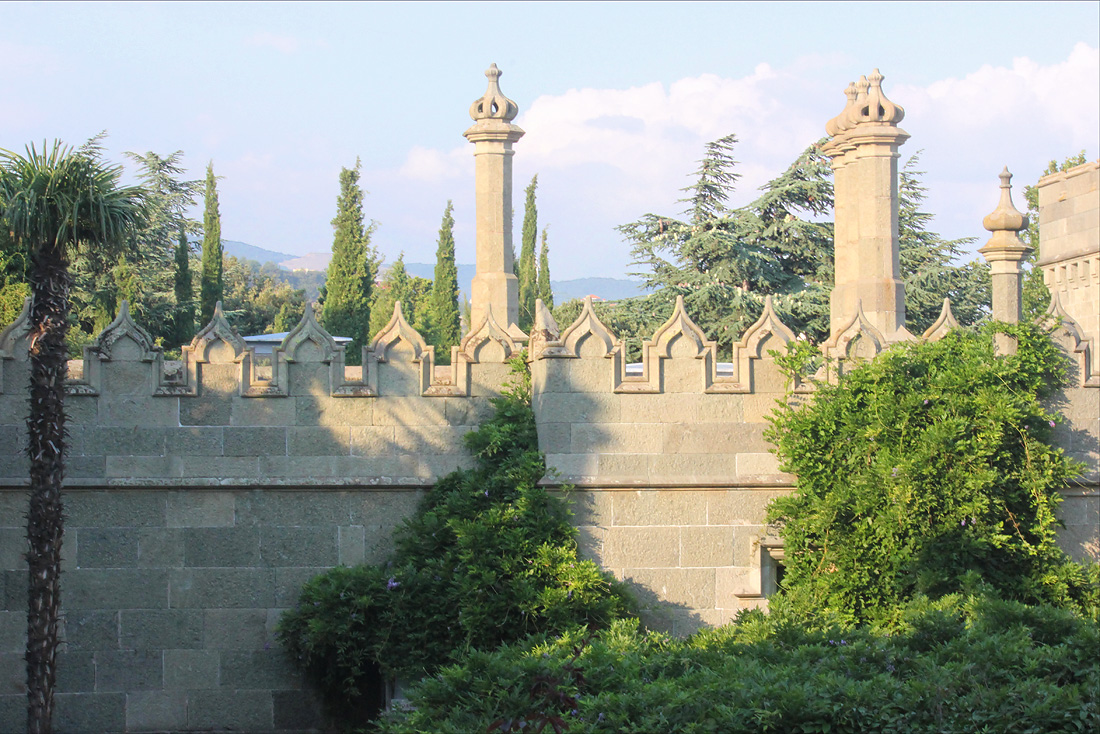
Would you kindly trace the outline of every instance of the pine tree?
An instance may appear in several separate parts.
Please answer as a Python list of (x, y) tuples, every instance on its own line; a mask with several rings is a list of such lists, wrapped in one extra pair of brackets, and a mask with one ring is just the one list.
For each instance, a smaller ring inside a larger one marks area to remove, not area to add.
[[(146, 193), (144, 215), (141, 224), (128, 233), (121, 253), (125, 259), (125, 264), (100, 252), (81, 252), (74, 260), (73, 313), (76, 317), (74, 325), (94, 336), (115, 318), (120, 300), (128, 299), (132, 316), (147, 329), (153, 338), (170, 343), (175, 341), (177, 303), (174, 297), (174, 264), (178, 233), (181, 226), (189, 232), (199, 232), (199, 226), (187, 214), (202, 191), (202, 180), (184, 180), (185, 169), (181, 166), (182, 150), (163, 156), (150, 151), (143, 154), (129, 152), (125, 154), (136, 166), (136, 173)], [(102, 136), (96, 136), (84, 147), (97, 150)], [(125, 285), (128, 293), (121, 292)]]
[(443, 216), (438, 239), (437, 256), (429, 308), (425, 309), (428, 315), (426, 320), (430, 326), (431, 342), (436, 347), (436, 357), (442, 363), (449, 363), (451, 347), (458, 344), (461, 336), (460, 329), (461, 324), (458, 303), (458, 295), (457, 268), (455, 260), (455, 243), (453, 235), (454, 222), (452, 201), (448, 201)]
[(542, 233), (537, 284), (537, 294), (544, 304), (547, 309), (553, 309), (554, 305), (550, 275), (548, 253), (547, 228), (544, 228)]
[(200, 295), (200, 321), (205, 325), (212, 319), (216, 303), (222, 300), (223, 290), (223, 254), (218, 197), (214, 172), (211, 162), (207, 169), (205, 188), (204, 234), (202, 250), (202, 273)]
[(538, 235), (536, 198), (537, 178), (536, 174), (525, 191), (526, 196), (521, 249), (518, 272), (519, 310), (519, 326), (524, 333), (529, 332), (533, 324), (535, 301), (537, 294), (536, 240)]
[(174, 315), (174, 332), (173, 345), (182, 345), (190, 342), (195, 332), (194, 327), (194, 314), (193, 289), (190, 268), (190, 260), (191, 250), (185, 227), (181, 225), (179, 232), (179, 238), (175, 254), (174, 287), (174, 293), (176, 305), (176, 311)]
[(362, 348), (371, 337), (371, 296), (379, 259), (370, 244), (370, 238), (374, 225), (365, 228), (363, 209), (364, 193), (359, 184), (361, 163), (357, 157), (354, 169), (343, 168), (340, 175), (340, 189), (337, 216), (331, 221), (335, 231), (332, 252), (332, 258), (328, 266), (323, 314), (324, 327), (334, 335), (351, 337), (352, 341), (346, 348), (345, 355), (348, 364), (360, 364)]
[(924, 172), (916, 170), (921, 152), (917, 151), (905, 164), (899, 174), (899, 252), (901, 275), (905, 288), (906, 325), (909, 331), (918, 336), (935, 322), (941, 312), (944, 298), (951, 298), (952, 312), (961, 323), (970, 324), (977, 322), (987, 314), (991, 295), (988, 267), (979, 262), (962, 265), (952, 264), (975, 239), (971, 237), (948, 241), (929, 229), (934, 216), (920, 210), (926, 197), (926, 188), (920, 182)]
[(831, 227), (799, 218), (797, 214), (815, 216), (832, 205), (832, 191), (828, 165), (812, 145), (783, 175), (767, 184), (761, 197), (743, 209), (731, 210), (725, 205), (739, 177), (733, 169), (736, 164), (732, 152), (737, 137), (730, 135), (708, 144), (694, 184), (686, 188), (687, 222), (648, 213), (639, 221), (618, 228), (632, 244), (633, 261), (648, 268), (639, 274), (654, 293), (624, 307), (638, 311), (630, 320), (651, 333), (677, 296), (683, 294), (688, 311), (706, 333), (727, 349), (760, 314), (766, 294), (777, 296), (777, 306), (799, 331), (823, 316), (821, 302), (827, 303), (827, 288), (832, 283), (820, 284), (817, 280), (831, 276), (831, 259)]

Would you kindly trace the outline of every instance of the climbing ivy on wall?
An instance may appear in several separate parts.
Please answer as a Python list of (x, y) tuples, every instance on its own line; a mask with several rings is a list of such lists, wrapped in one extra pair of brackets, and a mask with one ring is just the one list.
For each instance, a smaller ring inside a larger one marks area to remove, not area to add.
[(629, 613), (634, 605), (621, 585), (592, 562), (580, 559), (566, 504), (537, 485), (545, 472), (530, 404), (530, 376), (522, 357), (512, 360), (515, 378), (500, 398), (494, 399), (495, 414), (464, 440), (476, 461), (475, 467), (447, 475), (428, 492), (417, 512), (396, 531), (396, 553), (383, 565), (336, 568), (311, 580), (302, 590), (298, 605), (281, 618), (277, 635), (297, 665), (319, 689), (334, 717), (363, 724), (362, 716), (376, 715), (368, 703), (382, 676), (414, 680), (475, 650), (487, 651), (534, 633), (559, 634), (583, 624), (595, 629)]
[[(777, 447), (784, 470), (797, 475), (797, 492), (772, 504), (768, 519), (780, 526), (786, 549), (785, 594), (777, 602), (810, 617), (825, 611), (850, 622), (887, 619), (919, 592), (934, 597), (963, 590), (975, 574), (1004, 597), (1029, 602), (1047, 602), (1096, 612), (1099, 575), (1096, 564), (1086, 567), (1072, 562), (1056, 545), (1058, 492), (1081, 468), (1051, 444), (1061, 417), (1049, 407), (1066, 377), (1065, 357), (1038, 326), (992, 324), (977, 330), (955, 330), (937, 342), (900, 344), (847, 374), (836, 386), (822, 384), (807, 403), (784, 405), (774, 414), (768, 437)], [(1016, 355), (995, 356), (994, 332), (1009, 332), (1019, 342)]]

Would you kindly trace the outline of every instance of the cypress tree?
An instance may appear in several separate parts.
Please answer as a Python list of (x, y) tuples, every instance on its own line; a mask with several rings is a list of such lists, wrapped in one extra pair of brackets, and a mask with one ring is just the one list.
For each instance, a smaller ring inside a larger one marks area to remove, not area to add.
[(525, 332), (529, 332), (533, 324), (534, 309), (537, 292), (537, 271), (535, 250), (537, 235), (537, 210), (536, 203), (537, 173), (525, 191), (526, 196), (521, 249), (518, 272), (519, 286), (519, 327)]
[(547, 228), (544, 228), (542, 233), (537, 284), (537, 292), (538, 296), (543, 302), (547, 309), (554, 309), (554, 303), (550, 278), (548, 255)]
[(332, 334), (352, 338), (345, 353), (348, 364), (360, 364), (362, 348), (370, 337), (371, 294), (377, 267), (377, 259), (370, 246), (370, 235), (373, 227), (364, 227), (363, 201), (364, 193), (359, 184), (361, 161), (357, 158), (354, 169), (343, 168), (340, 175), (340, 190), (337, 215), (332, 221), (334, 236), (331, 259), (327, 271), (325, 299), (322, 316), (325, 327)]
[(378, 333), (387, 325), (393, 314), (395, 303), (401, 300), (403, 307), (403, 312), (407, 321), (411, 324), (415, 319), (415, 304), (411, 302), (411, 294), (410, 280), (404, 262), (404, 253), (402, 252), (397, 259), (386, 271), (383, 277), (379, 288), (374, 295), (370, 317), (370, 332), (373, 336)]
[(452, 201), (448, 201), (443, 216), (437, 246), (437, 257), (428, 313), (428, 318), (431, 329), (431, 342), (436, 348), (436, 356), (439, 361), (445, 363), (449, 362), (450, 348), (458, 344), (460, 337), (460, 315), (458, 305), (458, 295), (457, 268), (455, 260), (455, 243), (453, 235), (454, 222)]
[(208, 166), (205, 187), (204, 235), (202, 251), (202, 271), (200, 297), (200, 320), (205, 325), (212, 319), (216, 303), (222, 299), (223, 291), (223, 250), (221, 242), (220, 216), (216, 180), (211, 162)]
[(179, 239), (175, 254), (174, 291), (176, 306), (173, 344), (180, 345), (188, 343), (194, 335), (194, 317), (193, 288), (190, 269), (190, 256), (191, 250), (187, 237), (185, 227), (181, 225), (179, 233)]

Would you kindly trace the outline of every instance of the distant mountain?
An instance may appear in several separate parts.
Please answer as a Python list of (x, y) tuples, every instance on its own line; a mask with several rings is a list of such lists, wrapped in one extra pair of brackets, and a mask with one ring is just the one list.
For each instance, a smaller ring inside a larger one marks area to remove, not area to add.
[[(592, 295), (603, 300), (611, 301), (646, 294), (641, 282), (629, 279), (590, 277), (568, 280), (551, 280), (551, 286), (557, 303)], [(223, 246), (226, 254), (263, 263), (272, 262), (289, 271), (303, 270), (324, 273), (331, 258), (331, 252), (320, 252), (299, 256), (269, 250), (238, 241), (223, 240)], [(475, 266), (471, 264), (457, 264), (460, 291), (468, 298), (470, 284), (476, 272)], [(412, 275), (429, 279), (434, 277), (434, 264), (416, 263), (406, 263), (406, 270)]]
[(309, 253), (300, 257), (289, 256), (278, 263), (282, 267), (291, 270), (326, 271), (328, 264), (331, 259), (331, 252), (323, 253)]
[(590, 294), (605, 301), (614, 301), (647, 294), (642, 282), (628, 279), (594, 277), (577, 279), (557, 281), (551, 280), (552, 289), (556, 303), (561, 303), (574, 299), (582, 299)]
[(284, 261), (295, 259), (294, 255), (269, 250), (238, 241), (227, 240), (223, 239), (222, 242), (224, 254), (263, 263), (269, 262), (280, 264)]

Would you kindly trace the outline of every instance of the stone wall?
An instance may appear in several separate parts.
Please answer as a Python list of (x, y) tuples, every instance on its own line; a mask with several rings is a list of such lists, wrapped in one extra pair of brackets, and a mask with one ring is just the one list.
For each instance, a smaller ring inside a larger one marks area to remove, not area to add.
[[(294, 605), (302, 583), (334, 565), (385, 560), (393, 527), (416, 506), (418, 492), (407, 488), (356, 490), (115, 488), (67, 490), (63, 577), (64, 615), (55, 725), (58, 732), (239, 731), (303, 731), (322, 725), (317, 704), (288, 663), (274, 637), (274, 625), (282, 611)], [(20, 569), (25, 537), (26, 492), (0, 491), (0, 555), (3, 610), (0, 614), (0, 732), (20, 732), (25, 716), (23, 648), (26, 622), (26, 571)]]
[[(484, 420), (520, 345), (489, 316), (452, 353), (450, 366), (435, 366), (433, 352), (397, 312), (356, 367), (345, 366), (343, 349), (308, 316), (262, 364), (218, 313), (175, 363), (166, 361), (124, 309), (79, 362), (72, 363), (67, 402), (70, 421), (64, 559), (64, 640), (57, 713), (60, 732), (237, 730), (303, 732), (322, 726), (316, 705), (275, 644), (272, 626), (306, 579), (337, 564), (381, 560), (391, 548), (391, 530), (415, 508), (420, 491), (448, 471), (469, 464), (460, 437)], [(644, 344), (641, 364), (627, 365), (621, 344), (586, 305), (579, 318), (562, 332), (542, 306), (529, 346), (539, 443), (553, 469), (543, 482), (573, 503), (582, 551), (631, 585), (642, 601), (646, 624), (678, 634), (729, 620), (739, 610), (764, 604), (771, 571), (780, 552), (764, 523), (767, 504), (793, 487), (793, 478), (780, 472), (763, 434), (776, 399), (800, 399), (811, 387), (786, 383), (769, 354), (795, 338), (767, 303), (759, 320), (744, 334), (725, 363), (680, 303), (668, 321)], [(0, 334), (0, 732), (22, 727), (25, 566), (22, 559), (28, 461), (23, 457), (27, 338), (25, 316)], [(1084, 485), (1067, 488), (1065, 546), (1079, 556), (1097, 557), (1097, 445), (1100, 391), (1083, 385), (1080, 371), (1064, 394), (1062, 444), (1091, 468)], [(858, 317), (827, 346), (834, 371), (886, 347), (876, 327)], [(1065, 323), (1056, 334), (1067, 352), (1083, 359), (1077, 333)], [(947, 310), (924, 338), (937, 339), (954, 323)]]
[(1074, 321), (1082, 341), (1088, 344), (1089, 355), (1086, 375), (1100, 386), (1100, 371), (1096, 351), (1100, 346), (1100, 161), (1093, 161), (1043, 177), (1038, 183), (1039, 195), (1041, 249), (1039, 263), (1048, 289), (1058, 297), (1061, 307)]

